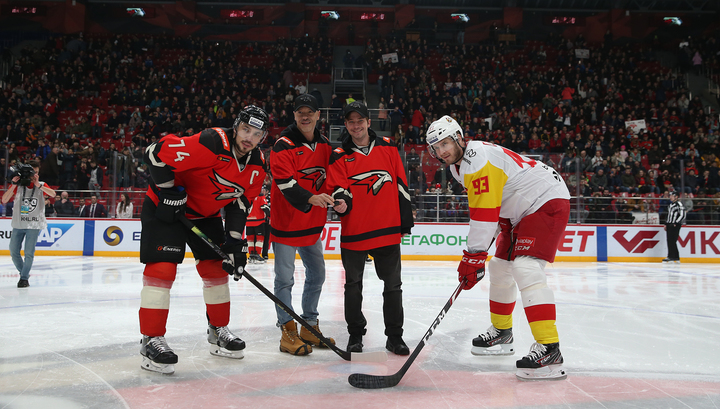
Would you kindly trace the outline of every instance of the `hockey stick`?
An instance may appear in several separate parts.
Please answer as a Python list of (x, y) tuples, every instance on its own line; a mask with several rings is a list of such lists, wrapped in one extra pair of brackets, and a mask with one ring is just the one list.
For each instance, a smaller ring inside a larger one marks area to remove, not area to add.
[[(246, 270), (242, 275), (268, 297), (278, 306), (319, 339), (323, 343), (344, 359), (348, 361), (381, 362), (385, 362), (388, 354), (384, 351), (361, 353), (344, 351), (336, 346), (297, 314), (260, 283), (251, 275)], [(220, 256), (225, 260), (229, 259), (228, 255), (198, 228), (184, 216), (180, 216), (180, 221), (189, 229), (207, 244)]]
[(423, 337), (408, 359), (398, 372), (391, 375), (383, 376), (354, 373), (349, 376), (348, 381), (353, 387), (365, 389), (377, 389), (393, 387), (397, 385), (408, 370), (425, 345), (425, 344), (445, 316), (455, 300), (459, 295), (466, 281), (460, 283), (435, 320)]

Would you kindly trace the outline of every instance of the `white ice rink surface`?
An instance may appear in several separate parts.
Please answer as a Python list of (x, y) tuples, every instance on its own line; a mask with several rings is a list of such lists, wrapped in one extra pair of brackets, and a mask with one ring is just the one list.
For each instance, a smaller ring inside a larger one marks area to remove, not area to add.
[[(346, 380), (350, 373), (393, 374), (407, 359), (390, 354), (388, 362), (380, 364), (348, 363), (328, 349), (316, 349), (306, 358), (278, 352), (280, 332), (276, 325), (274, 304), (248, 281), (231, 282), (231, 330), (246, 341), (245, 358), (238, 361), (209, 355), (201, 282), (190, 260), (181, 266), (173, 289), (166, 338), (179, 357), (174, 376), (140, 370), (138, 309), (143, 266), (135, 259), (78, 257), (36, 257), (28, 289), (16, 289), (18, 277), (8, 256), (0, 260), (0, 408), (106, 408), (290, 408), (294, 409), (341, 408), (583, 408), (720, 408), (720, 267), (710, 264), (556, 263), (547, 267), (549, 284), (555, 293), (561, 345), (568, 377), (565, 381), (521, 382), (515, 378), (515, 361), (527, 353), (533, 341), (519, 299), (514, 315), (515, 357), (477, 357), (470, 354), (471, 340), (489, 326), (487, 280), (460, 296), (399, 385), (391, 389), (365, 390), (352, 388)], [(457, 286), (456, 262), (408, 261), (403, 262), (405, 339), (412, 351)], [(327, 260), (327, 278), (319, 306), (321, 330), (344, 348), (348, 341), (343, 315), (343, 272), (340, 260)], [(366, 352), (384, 350), (381, 286), (372, 266), (366, 267), (364, 311), (370, 324), (364, 341)], [(249, 265), (250, 273), (272, 290), (272, 259), (267, 265)], [(304, 270), (298, 259), (294, 302), (298, 311)]]

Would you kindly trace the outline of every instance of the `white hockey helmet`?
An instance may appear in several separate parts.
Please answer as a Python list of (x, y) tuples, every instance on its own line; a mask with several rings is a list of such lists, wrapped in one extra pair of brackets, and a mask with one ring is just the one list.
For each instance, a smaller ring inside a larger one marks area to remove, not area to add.
[(428, 146), (428, 151), (432, 157), (437, 158), (433, 145), (434, 145), (443, 139), (450, 137), (457, 143), (459, 139), (463, 137), (463, 133), (462, 129), (455, 119), (447, 115), (446, 115), (441, 118), (433, 122), (427, 130), (426, 139)]

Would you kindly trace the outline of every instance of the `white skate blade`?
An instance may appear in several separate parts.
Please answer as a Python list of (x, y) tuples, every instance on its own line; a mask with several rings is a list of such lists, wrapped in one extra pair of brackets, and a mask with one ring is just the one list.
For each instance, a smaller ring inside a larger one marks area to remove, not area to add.
[(231, 351), (216, 345), (211, 344), (209, 350), (212, 355), (229, 358), (236, 359), (240, 359), (244, 358), (244, 354), (242, 350), (235, 351)]
[(515, 354), (514, 348), (512, 343), (508, 344), (500, 344), (487, 348), (481, 347), (477, 347), (473, 346), (471, 350), (471, 354), (478, 356), (506, 356)]
[(374, 352), (363, 352), (359, 353), (355, 352), (351, 352), (351, 362), (386, 362), (388, 358), (387, 357), (387, 353), (384, 351), (376, 351)]
[(152, 372), (156, 372), (167, 375), (174, 374), (175, 370), (174, 364), (163, 364), (154, 362), (148, 358), (143, 356), (143, 359), (141, 364), (141, 368)]
[(523, 381), (531, 381), (554, 380), (563, 380), (567, 378), (567, 372), (562, 368), (562, 364), (557, 365), (551, 365), (535, 369), (527, 368), (518, 368), (516, 375), (517, 378)]

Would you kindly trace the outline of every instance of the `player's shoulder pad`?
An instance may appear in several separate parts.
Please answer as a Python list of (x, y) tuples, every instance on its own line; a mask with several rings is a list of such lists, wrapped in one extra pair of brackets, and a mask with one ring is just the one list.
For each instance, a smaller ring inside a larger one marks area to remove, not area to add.
[(261, 150), (259, 149), (253, 149), (251, 152), (251, 156), (248, 165), (257, 165), (263, 167), (265, 166), (265, 161), (264, 156)]
[(321, 134), (320, 133), (319, 142), (321, 143), (330, 144), (330, 142), (328, 138), (325, 135)]
[(375, 145), (378, 146), (393, 146), (394, 148), (395, 144), (394, 141), (388, 137), (377, 137), (375, 140)]
[(289, 137), (285, 136), (281, 136), (281, 137), (277, 139), (273, 146), (273, 151), (277, 152), (280, 151), (288, 149), (294, 149), (296, 145), (295, 144)]
[(342, 147), (338, 147), (331, 152), (329, 163), (331, 164), (338, 160), (344, 156), (348, 154), (347, 153)]
[(233, 143), (231, 129), (221, 128), (209, 128), (204, 130), (200, 133), (199, 140), (200, 143), (214, 153), (218, 154), (231, 155), (231, 144)]

